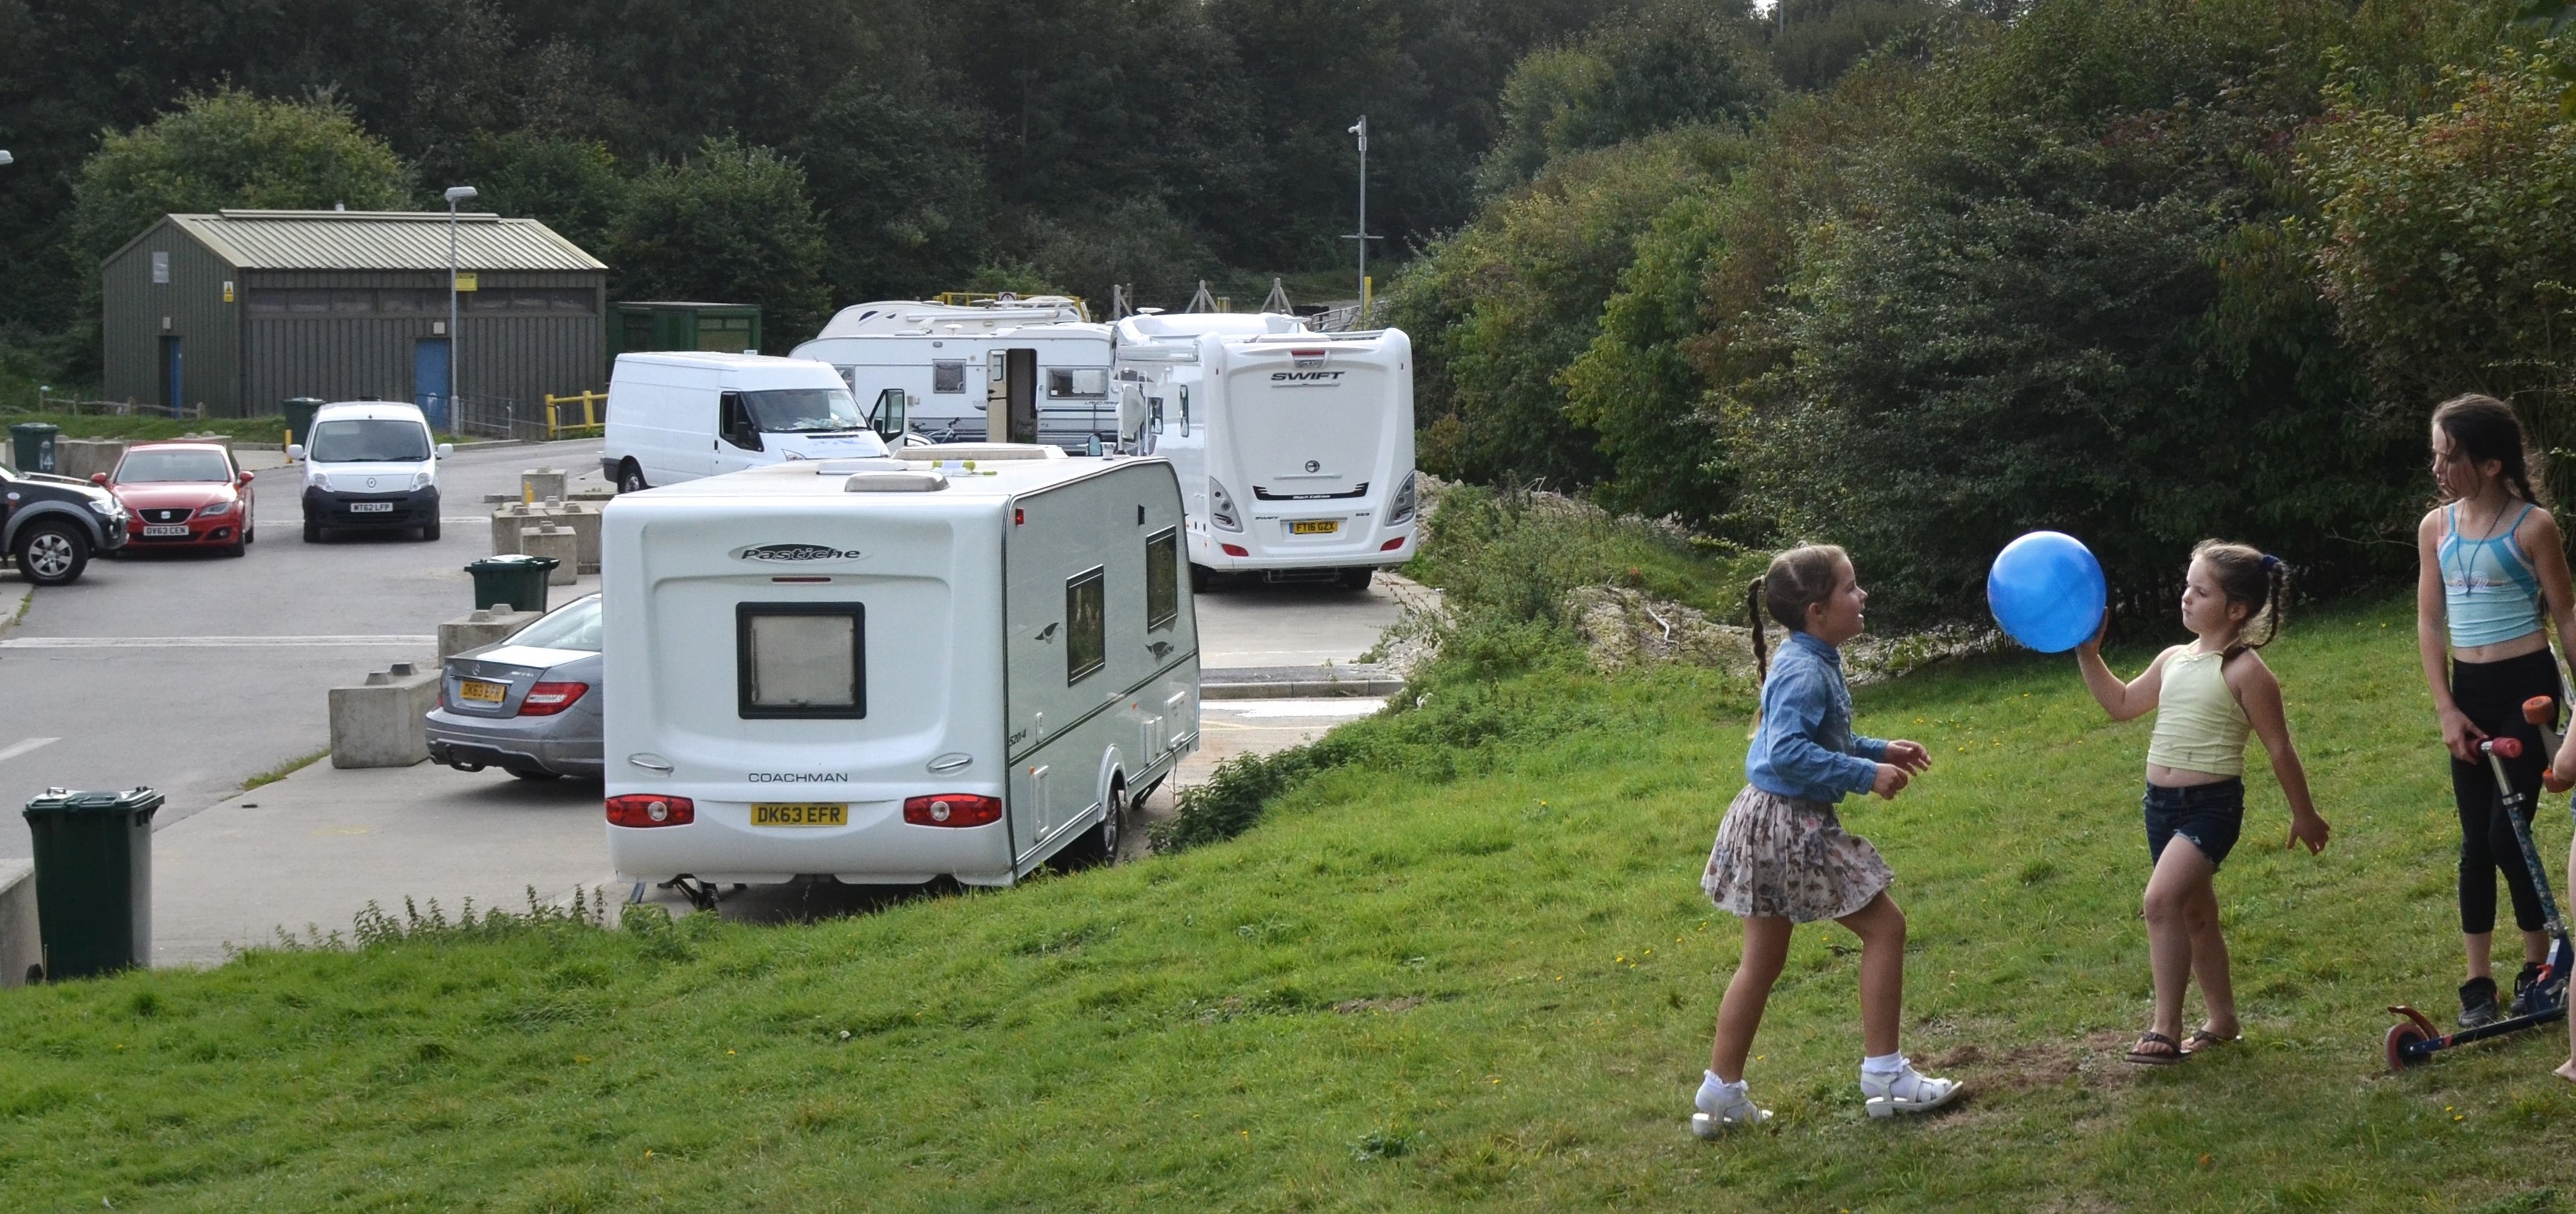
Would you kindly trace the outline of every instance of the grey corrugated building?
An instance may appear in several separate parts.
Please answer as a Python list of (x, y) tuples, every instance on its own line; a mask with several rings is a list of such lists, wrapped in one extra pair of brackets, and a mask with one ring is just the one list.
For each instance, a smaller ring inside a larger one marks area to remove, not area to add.
[(571, 394), (605, 386), (604, 264), (536, 221), (473, 213), (457, 219), (458, 262), (476, 289), (459, 295), (461, 375), (450, 385), (448, 332), (449, 217), (445, 212), (228, 211), (167, 216), (103, 261), (104, 394), (110, 399), (201, 406), (209, 417), (274, 414), (285, 398), (413, 400), (441, 412), (452, 387), (469, 408), (512, 402), (528, 417), (546, 394)]

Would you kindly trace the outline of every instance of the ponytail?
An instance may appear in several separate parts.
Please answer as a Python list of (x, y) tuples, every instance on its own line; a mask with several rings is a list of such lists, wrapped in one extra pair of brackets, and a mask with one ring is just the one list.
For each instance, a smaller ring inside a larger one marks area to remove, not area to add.
[[(2278, 637), (2285, 623), (2289, 589), (2289, 571), (2286, 562), (2251, 546), (2212, 539), (2198, 543), (2191, 556), (2207, 565), (2226, 600), (2248, 607), (2248, 614), (2235, 642), (2226, 650), (2228, 656), (2266, 646)], [(2259, 622), (2263, 629), (2261, 640), (2247, 640)]]
[(1757, 666), (1757, 692), (1762, 684), (1767, 681), (1767, 641), (1762, 613), (1764, 578), (1756, 576), (1748, 585), (1746, 597), (1747, 619), (1751, 645)]

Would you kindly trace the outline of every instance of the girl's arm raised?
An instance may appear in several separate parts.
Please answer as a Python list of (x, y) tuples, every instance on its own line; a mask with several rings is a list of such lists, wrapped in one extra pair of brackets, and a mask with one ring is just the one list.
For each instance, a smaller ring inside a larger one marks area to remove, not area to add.
[(2439, 565), (2442, 512), (2438, 509), (2427, 513), (2419, 524), (2418, 620), (2417, 625), (2419, 652), (2427, 683), (2431, 692), (2445, 746), (2455, 758), (2465, 762), (2477, 762), (2475, 744), (2486, 736), (2459, 710), (2448, 683), (2447, 617), (2444, 587)]
[(2108, 613), (2094, 637), (2076, 649), (2079, 667), (2088, 689), (2113, 720), (2122, 721), (2133, 719), (2155, 709), (2159, 700), (2162, 668), (2179, 646), (2164, 650), (2137, 679), (2124, 683), (2108, 668), (2098, 651), (2108, 624)]
[(2271, 766), (2289, 804), (2291, 819), (2288, 847), (2305, 841), (2312, 854), (2320, 853), (2327, 843), (2331, 828), (2315, 811), (2305, 775), (2287, 727), (2282, 695), (2275, 675), (2254, 651), (2245, 650), (2226, 662), (2222, 674), (2270, 757)]

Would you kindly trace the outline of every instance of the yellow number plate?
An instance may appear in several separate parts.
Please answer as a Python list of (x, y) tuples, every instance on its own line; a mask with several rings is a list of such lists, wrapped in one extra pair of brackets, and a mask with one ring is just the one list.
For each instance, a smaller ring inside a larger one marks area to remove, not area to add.
[(847, 804), (802, 804), (756, 803), (751, 806), (751, 825), (758, 826), (797, 827), (802, 826), (846, 826)]
[(465, 679), (460, 682), (459, 695), (462, 700), (485, 703), (498, 704), (505, 701), (508, 689), (505, 684), (481, 680)]
[(1291, 522), (1291, 533), (1297, 535), (1322, 534), (1333, 534), (1338, 532), (1339, 520), (1307, 520)]

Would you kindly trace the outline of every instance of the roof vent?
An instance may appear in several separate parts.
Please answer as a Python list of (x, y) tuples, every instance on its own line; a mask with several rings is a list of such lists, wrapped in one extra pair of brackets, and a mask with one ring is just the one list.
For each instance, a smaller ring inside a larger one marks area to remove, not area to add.
[(937, 472), (862, 472), (851, 475), (844, 484), (844, 492), (924, 492), (942, 490), (948, 487), (948, 478)]

